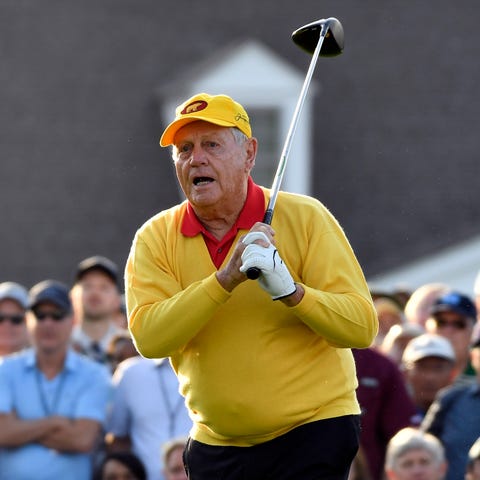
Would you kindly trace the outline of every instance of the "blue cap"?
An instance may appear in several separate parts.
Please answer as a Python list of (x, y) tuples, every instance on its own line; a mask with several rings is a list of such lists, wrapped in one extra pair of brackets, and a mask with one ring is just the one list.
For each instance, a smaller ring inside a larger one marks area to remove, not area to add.
[(467, 296), (457, 292), (452, 291), (443, 295), (435, 301), (432, 307), (431, 312), (432, 315), (442, 312), (453, 312), (463, 316), (471, 318), (475, 321), (476, 319), (477, 313), (475, 305), (471, 299)]
[(72, 306), (67, 286), (60, 282), (53, 280), (45, 280), (38, 283), (31, 288), (29, 294), (29, 308), (34, 309), (39, 303), (48, 302), (52, 303), (66, 312), (72, 312)]

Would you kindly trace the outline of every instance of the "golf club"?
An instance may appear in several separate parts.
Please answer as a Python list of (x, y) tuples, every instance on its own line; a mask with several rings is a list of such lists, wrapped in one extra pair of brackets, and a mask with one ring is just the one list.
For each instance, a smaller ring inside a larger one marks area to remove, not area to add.
[[(313, 54), (306, 76), (290, 125), (271, 188), (271, 196), (264, 215), (263, 223), (270, 224), (272, 220), (276, 201), (283, 177), (294, 134), (298, 123), (300, 113), (303, 106), (315, 67), (319, 56), (325, 56), (329, 57), (338, 55), (342, 53), (344, 45), (344, 35), (343, 28), (338, 19), (331, 17), (327, 19), (320, 19), (304, 26), (296, 30), (292, 33), (292, 39), (297, 45), (308, 53)], [(246, 274), (249, 279), (257, 279), (261, 272), (257, 267), (252, 267), (247, 270)]]

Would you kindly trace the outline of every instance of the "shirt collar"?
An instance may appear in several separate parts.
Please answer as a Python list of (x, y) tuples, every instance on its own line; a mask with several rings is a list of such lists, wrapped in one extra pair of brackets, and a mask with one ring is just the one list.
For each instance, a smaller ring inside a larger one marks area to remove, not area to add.
[(75, 325), (72, 334), (72, 340), (79, 345), (85, 350), (87, 350), (91, 347), (93, 343), (97, 343), (104, 349), (106, 349), (112, 336), (122, 330), (112, 323), (110, 323), (108, 329), (102, 338), (98, 342), (94, 342), (83, 330), (79, 324)]
[[(265, 199), (263, 191), (259, 186), (254, 183), (252, 178), (248, 177), (247, 197), (244, 206), (235, 224), (236, 229), (250, 229), (254, 223), (262, 220), (265, 209)], [(187, 203), (186, 212), (182, 223), (181, 232), (184, 236), (193, 237), (201, 233), (207, 233), (207, 231), (201, 223), (196, 215), (189, 201)]]
[(168, 362), (166, 358), (156, 358), (152, 360), (157, 368), (164, 365)]
[[(64, 365), (64, 370), (75, 371), (78, 367), (78, 359), (74, 351), (68, 348)], [(36, 356), (35, 349), (30, 348), (25, 351), (25, 366), (28, 368), (36, 368)]]
[(476, 382), (475, 383), (471, 385), (470, 390), (473, 396), (474, 395), (479, 395), (480, 393), (480, 384)]

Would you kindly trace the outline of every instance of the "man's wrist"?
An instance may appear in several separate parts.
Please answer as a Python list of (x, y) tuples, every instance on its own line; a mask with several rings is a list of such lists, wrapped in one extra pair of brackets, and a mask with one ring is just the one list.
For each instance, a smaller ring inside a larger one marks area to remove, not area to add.
[(279, 299), (281, 301), (286, 305), (290, 307), (295, 306), (302, 300), (305, 292), (302, 286), (302, 285), (295, 283), (295, 291), (291, 294), (287, 296), (283, 297)]

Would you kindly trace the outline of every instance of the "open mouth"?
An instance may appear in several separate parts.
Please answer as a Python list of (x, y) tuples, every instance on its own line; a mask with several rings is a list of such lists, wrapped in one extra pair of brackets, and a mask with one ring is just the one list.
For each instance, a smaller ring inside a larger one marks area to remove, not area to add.
[(206, 185), (214, 181), (213, 178), (209, 177), (196, 177), (195, 179), (194, 177), (193, 183), (195, 186), (199, 186)]

